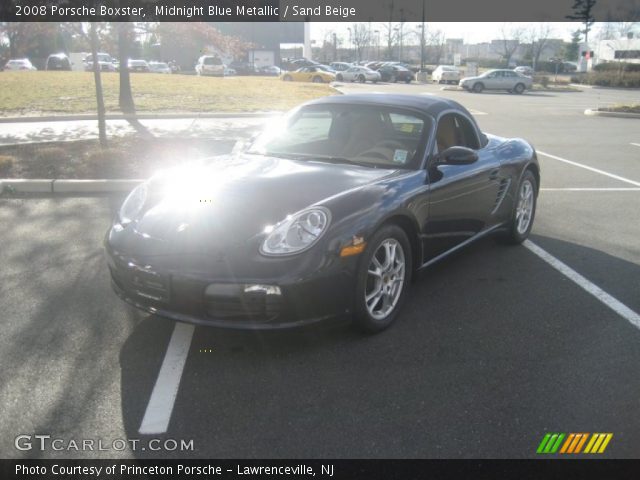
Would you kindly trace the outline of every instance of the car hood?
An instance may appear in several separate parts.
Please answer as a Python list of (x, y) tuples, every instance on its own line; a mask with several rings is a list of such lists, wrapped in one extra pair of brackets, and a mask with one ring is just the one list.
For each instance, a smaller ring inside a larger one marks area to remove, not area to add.
[[(260, 235), (267, 226), (275, 225), (290, 215), (340, 193), (372, 183), (395, 173), (398, 170), (378, 169), (308, 160), (301, 161), (247, 154), (248, 155), (215, 157), (208, 163), (173, 169), (157, 175), (148, 182), (148, 192), (146, 204), (133, 227), (140, 238), (157, 240), (168, 247), (164, 248), (159, 245), (155, 253), (201, 252), (211, 247), (216, 249), (231, 247)], [(144, 251), (149, 252), (148, 244)]]

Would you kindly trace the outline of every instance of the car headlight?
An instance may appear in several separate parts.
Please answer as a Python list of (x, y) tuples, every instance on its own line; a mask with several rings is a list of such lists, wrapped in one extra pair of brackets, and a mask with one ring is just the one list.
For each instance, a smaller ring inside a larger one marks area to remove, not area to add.
[(272, 228), (267, 229), (268, 234), (260, 249), (260, 253), (269, 256), (287, 255), (301, 252), (309, 248), (318, 241), (326, 230), (331, 220), (331, 215), (329, 210), (323, 207), (313, 207), (290, 216)]
[(122, 225), (126, 225), (132, 222), (135, 217), (139, 214), (143, 207), (147, 198), (147, 186), (145, 182), (137, 187), (127, 196), (118, 213), (119, 221)]

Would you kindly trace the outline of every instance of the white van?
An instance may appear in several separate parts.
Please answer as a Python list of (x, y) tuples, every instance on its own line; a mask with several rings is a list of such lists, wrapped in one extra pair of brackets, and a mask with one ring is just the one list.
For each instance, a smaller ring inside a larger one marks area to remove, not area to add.
[(216, 55), (204, 55), (199, 58), (195, 68), (197, 75), (224, 76), (225, 67), (220, 57)]

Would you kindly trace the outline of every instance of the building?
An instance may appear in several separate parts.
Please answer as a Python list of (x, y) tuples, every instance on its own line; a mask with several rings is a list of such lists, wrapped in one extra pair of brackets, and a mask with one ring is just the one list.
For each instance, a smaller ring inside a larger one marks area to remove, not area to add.
[(619, 62), (640, 63), (640, 38), (634, 38), (632, 35), (631, 38), (624, 38), (609, 40), (603, 40), (598, 43), (594, 51), (594, 60), (595, 64), (606, 62)]

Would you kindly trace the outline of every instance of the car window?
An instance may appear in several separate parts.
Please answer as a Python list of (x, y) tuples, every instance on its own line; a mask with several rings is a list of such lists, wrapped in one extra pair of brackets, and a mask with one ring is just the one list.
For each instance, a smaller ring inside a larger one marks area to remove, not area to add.
[(412, 113), (393, 107), (373, 105), (341, 104), (310, 105), (293, 114), (284, 125), (272, 125), (254, 142), (249, 151), (253, 153), (313, 160), (326, 159), (330, 161), (349, 162), (373, 166), (386, 166), (386, 168), (414, 168), (419, 165), (426, 140), (425, 132), (428, 128), (428, 121)]
[(436, 143), (438, 152), (441, 152), (452, 146), (461, 146), (473, 149), (478, 149), (479, 145), (475, 129), (469, 121), (464, 116), (457, 114), (451, 113), (442, 116), (438, 124), (436, 135)]

